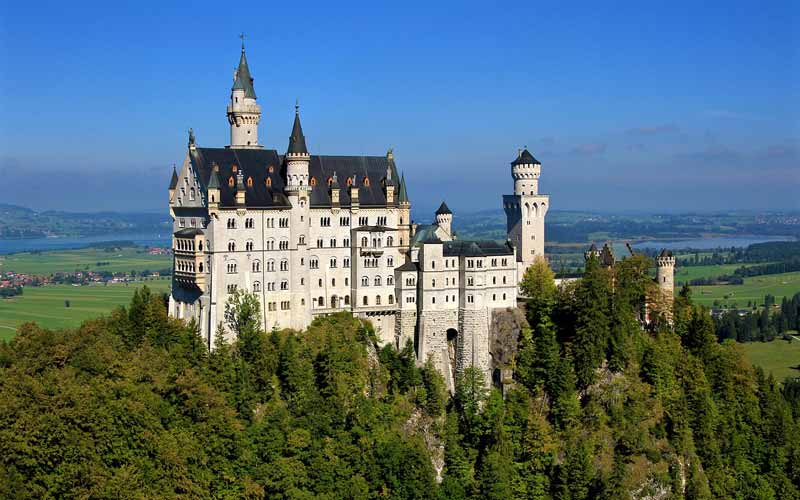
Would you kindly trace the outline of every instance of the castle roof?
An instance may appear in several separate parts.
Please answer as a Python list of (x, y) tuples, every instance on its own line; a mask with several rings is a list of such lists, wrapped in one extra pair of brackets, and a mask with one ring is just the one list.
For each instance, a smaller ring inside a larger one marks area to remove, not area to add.
[(452, 213), (448, 207), (445, 202), (442, 202), (440, 206), (435, 213), (437, 215), (452, 215)]
[(660, 258), (672, 257), (673, 255), (672, 251), (665, 248), (664, 250), (663, 248), (659, 255)]
[(175, 167), (173, 164), (173, 170), (170, 183), (169, 185), (169, 189), (171, 190), (176, 188), (178, 183), (178, 178)]
[(207, 188), (210, 189), (220, 189), (220, 181), (218, 173), (212, 167)]
[(515, 160), (511, 162), (511, 165), (528, 164), (540, 164), (527, 149), (523, 149), (518, 155), (518, 156)]
[(304, 135), (302, 129), (299, 116), (299, 109), (296, 105), (296, 111), (292, 131), (290, 136), (289, 145), (287, 150), (287, 154), (308, 154)]
[(507, 255), (513, 255), (514, 251), (509, 242), (502, 243), (492, 240), (457, 240), (453, 241), (448, 241), (443, 243), (443, 254), (445, 257), (450, 256), (458, 256), (477, 257)]
[(417, 262), (413, 262), (409, 261), (400, 266), (401, 267), (396, 268), (397, 271), (405, 272), (412, 271), (419, 271), (419, 265)]
[(238, 67), (234, 75), (234, 80), (232, 90), (244, 90), (245, 94), (245, 97), (249, 98), (256, 99), (256, 96), (253, 85), (254, 79), (251, 77), (245, 54), (244, 46), (243, 45)]
[[(220, 190), (220, 207), (236, 206), (235, 199), (237, 173), (241, 172), (244, 180), (252, 178), (252, 185), (245, 183), (246, 206), (268, 208), (286, 208), (291, 205), (284, 193), (285, 183), (285, 157), (274, 150), (263, 149), (209, 148), (198, 147), (190, 151), (190, 161), (204, 186), (209, 187), (213, 179), (213, 165), (217, 164), (219, 169), (217, 182)], [(309, 163), (309, 177), (317, 180), (317, 186), (311, 190), (310, 201), (312, 207), (331, 207), (331, 197), (326, 182), (335, 172), (342, 180), (358, 176), (359, 200), (360, 206), (387, 206), (386, 197), (381, 182), (390, 164), (385, 156), (327, 156), (311, 155)], [(340, 193), (340, 206), (349, 206), (351, 202), (349, 189), (342, 189)], [(228, 179), (234, 177), (234, 186), (230, 186)], [(392, 165), (393, 176), (397, 177), (396, 168)], [(388, 206), (396, 206), (398, 201), (392, 201)], [(365, 177), (370, 180), (369, 185), (364, 182)], [(233, 171), (234, 164), (238, 172)]]

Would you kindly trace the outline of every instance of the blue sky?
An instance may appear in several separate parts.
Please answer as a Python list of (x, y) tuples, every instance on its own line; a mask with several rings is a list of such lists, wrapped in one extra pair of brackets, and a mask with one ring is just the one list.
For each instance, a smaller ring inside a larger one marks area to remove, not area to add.
[(47, 209), (88, 210), (164, 210), (171, 163), (182, 161), (189, 126), (202, 146), (223, 146), (229, 141), (225, 109), (239, 50), (238, 32), (246, 32), (248, 59), (263, 112), (260, 142), (282, 152), (287, 146), (295, 98), (300, 100), (304, 129), (312, 154), (383, 154), (390, 146), (409, 183), (409, 193), (418, 211), (434, 210), (443, 197), (456, 212), (500, 207), (501, 194), (511, 191), (509, 163), (525, 144), (543, 164), (542, 190), (551, 193), (553, 209), (639, 210), (800, 209), (800, 65), (800, 8), (796, 2), (617, 2), (564, 6), (559, 3), (425, 3), (261, 2), (47, 3), (6, 2), (0, 9), (0, 201)]

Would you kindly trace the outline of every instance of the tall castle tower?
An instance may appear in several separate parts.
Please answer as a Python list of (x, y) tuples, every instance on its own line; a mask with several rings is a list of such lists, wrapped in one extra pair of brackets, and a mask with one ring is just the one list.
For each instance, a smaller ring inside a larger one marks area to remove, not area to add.
[(521, 279), (526, 269), (532, 264), (535, 257), (544, 254), (544, 223), (546, 214), (549, 207), (549, 195), (539, 194), (538, 183), (541, 170), (541, 164), (526, 148), (519, 152), (518, 156), (511, 164), (511, 171), (514, 182), (514, 195), (503, 195), (504, 208), (507, 218), (507, 228), (508, 240), (515, 246), (519, 272), (517, 276)]
[(238, 68), (235, 70), (230, 102), (227, 107), (227, 115), (230, 126), (230, 148), (261, 148), (258, 142), (258, 126), (261, 116), (260, 107), (257, 103), (253, 83), (254, 79), (251, 77), (245, 54), (244, 42), (242, 44), (241, 54)]
[(674, 276), (675, 258), (671, 251), (663, 249), (656, 259), (656, 279), (658, 286), (665, 298), (671, 302), (674, 295)]

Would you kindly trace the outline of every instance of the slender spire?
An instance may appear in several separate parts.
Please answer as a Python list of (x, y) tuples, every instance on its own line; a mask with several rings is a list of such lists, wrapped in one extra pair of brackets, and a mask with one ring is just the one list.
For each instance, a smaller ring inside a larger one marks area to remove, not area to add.
[(173, 164), (173, 170), (170, 183), (169, 185), (169, 189), (176, 189), (179, 180), (177, 174), (175, 164)]
[(251, 76), (245, 53), (244, 42), (244, 34), (241, 34), (242, 42), (242, 47), (240, 59), (238, 67), (234, 75), (234, 81), (232, 90), (244, 90), (246, 98), (256, 99), (256, 96), (253, 84), (254, 80)]
[(404, 173), (401, 177), (399, 190), (398, 197), (398, 201), (401, 203), (408, 203), (408, 198), (407, 194)]
[(444, 201), (443, 201), (438, 209), (435, 213), (437, 215), (452, 215), (451, 211)]
[(221, 182), (218, 174), (216, 169), (212, 169), (212, 170), (208, 185), (208, 189), (219, 189), (220, 187)]
[(307, 155), (308, 152), (300, 121), (299, 112), (299, 104), (296, 102), (295, 109), (295, 114), (293, 126), (287, 151), (287, 154), (300, 154)]

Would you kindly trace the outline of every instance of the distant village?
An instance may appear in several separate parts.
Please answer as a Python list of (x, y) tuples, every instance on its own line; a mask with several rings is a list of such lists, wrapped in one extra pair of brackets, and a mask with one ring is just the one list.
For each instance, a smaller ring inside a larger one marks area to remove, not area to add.
[[(172, 274), (168, 268), (158, 270), (128, 271), (113, 272), (98, 270), (77, 270), (73, 272), (59, 272), (48, 274), (42, 274), (20, 273), (11, 271), (7, 272), (0, 272), (0, 298), (8, 298), (23, 294), (24, 287), (36, 287), (54, 284), (70, 284), (75, 286), (128, 283), (144, 279), (155, 279)], [(145, 250), (148, 255), (172, 255), (172, 250), (168, 248), (149, 247)], [(97, 262), (97, 268), (107, 263)]]

